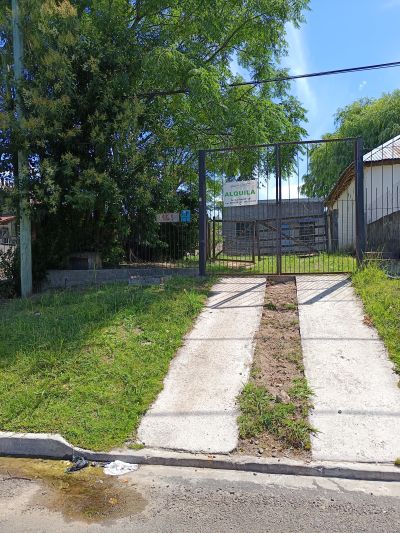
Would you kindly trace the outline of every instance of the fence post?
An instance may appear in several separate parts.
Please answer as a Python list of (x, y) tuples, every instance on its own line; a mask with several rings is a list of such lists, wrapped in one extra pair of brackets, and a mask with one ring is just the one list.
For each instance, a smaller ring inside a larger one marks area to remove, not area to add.
[(211, 223), (209, 218), (207, 217), (206, 223), (207, 227), (207, 255), (206, 259), (209, 261), (211, 257)]
[[(27, 156), (20, 148), (17, 155), (17, 180), (19, 195), (19, 223), (20, 245), (20, 261), (21, 295), (23, 298), (31, 296), (32, 292), (32, 263), (31, 222), (29, 206), (29, 172)], [(12, 0), (12, 20), (13, 42), (14, 71), (16, 100), (16, 114), (18, 122), (21, 123), (23, 116), (23, 110), (19, 85), (23, 77), (23, 42), (19, 4), (18, 0)]]
[(200, 149), (199, 154), (199, 276), (206, 276), (206, 257), (207, 253), (206, 246), (207, 246), (206, 239), (206, 152)]
[(276, 222), (277, 256), (277, 274), (280, 275), (282, 274), (282, 223), (281, 202), (282, 198), (281, 187), (281, 153), (280, 146), (278, 143), (276, 146), (276, 213)]
[(253, 221), (253, 225), (252, 246), (252, 261), (255, 266), (256, 262), (256, 221)]
[(355, 153), (356, 175), (355, 193), (356, 203), (356, 248), (357, 262), (359, 266), (362, 264), (364, 257), (366, 246), (366, 232), (364, 208), (364, 172), (363, 149), (363, 139), (360, 138), (356, 140)]
[(212, 241), (212, 257), (215, 262), (216, 256), (216, 219), (214, 215), (213, 220)]

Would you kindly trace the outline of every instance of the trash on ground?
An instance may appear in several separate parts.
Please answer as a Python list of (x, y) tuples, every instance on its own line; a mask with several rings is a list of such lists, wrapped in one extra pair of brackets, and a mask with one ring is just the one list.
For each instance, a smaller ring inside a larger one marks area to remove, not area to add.
[(74, 456), (72, 460), (73, 465), (66, 469), (65, 473), (71, 473), (79, 471), (89, 466), (89, 462), (84, 458), (79, 456)]
[(132, 464), (128, 463), (118, 460), (108, 463), (104, 468), (104, 474), (114, 476), (123, 475), (132, 472), (136, 471), (138, 468), (138, 464)]

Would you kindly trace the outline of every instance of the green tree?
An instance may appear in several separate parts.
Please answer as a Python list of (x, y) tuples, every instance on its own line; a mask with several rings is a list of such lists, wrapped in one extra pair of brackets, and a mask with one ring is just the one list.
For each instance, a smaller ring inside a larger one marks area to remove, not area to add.
[[(13, 156), (22, 144), (30, 155), (32, 215), (38, 226), (37, 253), (51, 266), (61, 265), (69, 253), (78, 249), (99, 250), (105, 258), (115, 253), (128, 238), (143, 242), (156, 242), (160, 232), (155, 222), (156, 211), (192, 206), (196, 195), (197, 149), (227, 145), (296, 140), (303, 136), (304, 109), (289, 93), (289, 85), (283, 82), (259, 87), (229, 87), (229, 83), (240, 80), (232, 71), (233, 58), (255, 79), (280, 75), (279, 61), (286, 51), (285, 24), (289, 22), (299, 25), (309, 0), (214, 0), (210, 2), (193, 0), (21, 0), (25, 46), (26, 77), (22, 89), (26, 117), (21, 129), (15, 122), (12, 83), (12, 65), (9, 0), (0, 0), (2, 68), (0, 141), (3, 154), (0, 163), (4, 171), (13, 171)], [(256, 163), (256, 154), (246, 157), (233, 154), (214, 161), (215, 171), (239, 174), (249, 173)]]
[[(325, 134), (324, 139), (337, 138), (352, 138), (361, 137), (364, 141), (364, 150), (369, 151), (400, 134), (400, 89), (385, 95), (378, 99), (363, 98), (342, 109), (339, 109), (335, 117), (335, 133)], [(303, 193), (310, 197), (323, 197), (327, 196), (342, 172), (354, 159), (354, 147), (352, 142), (347, 143), (335, 143), (317, 146), (310, 153), (309, 173), (304, 178)]]

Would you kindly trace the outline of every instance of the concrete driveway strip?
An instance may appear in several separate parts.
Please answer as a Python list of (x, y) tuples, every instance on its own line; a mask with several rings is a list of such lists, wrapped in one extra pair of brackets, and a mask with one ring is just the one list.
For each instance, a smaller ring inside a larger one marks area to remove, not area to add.
[(313, 402), (315, 407), (311, 416), (311, 423), (319, 432), (312, 440), (312, 459), (369, 462), (393, 462), (400, 454), (400, 390), (397, 385), (399, 379), (394, 372), (385, 348), (376, 331), (364, 323), (364, 313), (361, 301), (356, 294), (349, 279), (344, 275), (314, 276), (297, 277), (297, 285), (302, 343), (306, 374), (309, 383), (315, 394)]
[(225, 278), (213, 286), (210, 296), (205, 307), (172, 363), (164, 384), (164, 388), (153, 405), (143, 418), (138, 431), (138, 437), (146, 446), (194, 452), (229, 453), (237, 446), (238, 436), (236, 398), (247, 381), (254, 351), (254, 336), (259, 327), (264, 299), (266, 279), (255, 278)]

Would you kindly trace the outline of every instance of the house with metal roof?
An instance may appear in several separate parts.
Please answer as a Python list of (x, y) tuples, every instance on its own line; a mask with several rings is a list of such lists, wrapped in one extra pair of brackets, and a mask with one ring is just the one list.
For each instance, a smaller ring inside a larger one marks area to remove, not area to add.
[[(0, 252), (6, 251), (16, 246), (17, 235), (16, 224), (16, 216), (12, 215), (7, 212), (7, 206), (2, 205), (1, 196), (0, 197)], [(0, 174), (0, 194), (2, 190), (6, 191), (13, 188), (14, 184), (13, 179), (7, 174)]]
[(0, 252), (4, 251), (3, 252), (15, 247), (17, 239), (16, 224), (16, 217), (13, 215), (0, 215)]
[(326, 215), (323, 200), (319, 199), (298, 198), (291, 200), (282, 200), (279, 211), (275, 200), (260, 200), (257, 205), (228, 207), (223, 208), (222, 227), (223, 253), (233, 257), (244, 256), (267, 256), (276, 254), (278, 241), (278, 226), (280, 226), (281, 244), (282, 254), (317, 254), (327, 250), (326, 227)]
[[(367, 246), (370, 250), (383, 252), (391, 256), (400, 257), (400, 135), (370, 151), (364, 157), (364, 199), (365, 219), (367, 227)], [(341, 175), (326, 200), (325, 204), (328, 210), (328, 227), (330, 248), (339, 251), (351, 251), (355, 249), (356, 239), (355, 166), (353, 162)]]

